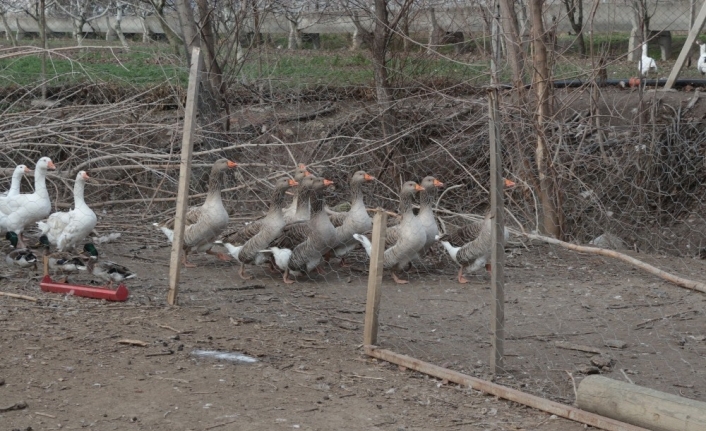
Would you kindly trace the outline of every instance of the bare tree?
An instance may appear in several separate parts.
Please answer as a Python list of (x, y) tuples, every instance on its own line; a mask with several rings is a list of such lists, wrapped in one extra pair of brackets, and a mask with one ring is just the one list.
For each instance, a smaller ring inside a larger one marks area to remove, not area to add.
[(542, 217), (541, 225), (538, 227), (542, 233), (551, 235), (557, 238), (561, 238), (561, 227), (559, 209), (556, 202), (554, 178), (548, 144), (548, 135), (549, 129), (547, 125), (551, 120), (552, 115), (550, 102), (552, 84), (551, 83), (549, 59), (545, 35), (542, 11), (544, 0), (530, 0), (530, 7), (533, 53), (533, 77), (532, 82), (536, 95), (536, 114), (535, 114), (537, 138), (535, 153), (536, 168), (539, 181), (539, 195)]
[(73, 36), (76, 40), (78, 46), (82, 46), (84, 37), (83, 30), (84, 25), (89, 24), (94, 21), (107, 15), (110, 11), (109, 4), (99, 4), (94, 1), (86, 0), (69, 0), (62, 4), (56, 1), (55, 6), (71, 18), (73, 27)]
[(585, 40), (583, 34), (584, 17), (583, 4), (583, 0), (562, 0), (563, 3), (567, 11), (569, 22), (576, 36), (579, 52), (581, 56), (585, 57), (587, 52), (585, 44)]

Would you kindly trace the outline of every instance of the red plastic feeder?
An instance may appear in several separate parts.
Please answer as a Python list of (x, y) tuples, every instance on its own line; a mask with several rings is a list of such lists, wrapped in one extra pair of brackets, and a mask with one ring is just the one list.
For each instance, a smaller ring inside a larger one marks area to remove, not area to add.
[(124, 284), (120, 284), (116, 290), (112, 290), (105, 288), (96, 287), (81, 285), (74, 285), (54, 282), (49, 275), (45, 275), (40, 283), (41, 290), (47, 292), (70, 294), (83, 297), (98, 299), (104, 299), (110, 301), (126, 301), (130, 293)]

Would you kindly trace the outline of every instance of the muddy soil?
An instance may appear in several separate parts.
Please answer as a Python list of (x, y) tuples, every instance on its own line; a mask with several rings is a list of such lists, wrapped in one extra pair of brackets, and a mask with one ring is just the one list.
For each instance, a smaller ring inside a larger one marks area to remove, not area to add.
[[(266, 268), (253, 268), (254, 280), (239, 280), (236, 265), (205, 255), (193, 256), (198, 267), (182, 271), (178, 307), (166, 306), (169, 248), (159, 232), (137, 226), (116, 242), (99, 246), (105, 258), (127, 265), (140, 276), (127, 282), (131, 298), (120, 304), (39, 291), (39, 273), (3, 268), (2, 291), (33, 296), (37, 303), (0, 296), (0, 409), (25, 401), (27, 408), (0, 413), (1, 429), (198, 430), (266, 430), (289, 429), (324, 430), (580, 430), (584, 426), (366, 357), (361, 349), (367, 278), (365, 260), (360, 253), (353, 257), (353, 268), (341, 268), (332, 260), (325, 275), (286, 285)], [(699, 400), (706, 400), (706, 299), (703, 294), (678, 287), (608, 258), (586, 255), (539, 244), (522, 244), (508, 247), (506, 295), (507, 373), (496, 379), (503, 384), (566, 403), (575, 401), (573, 383), (578, 385), (586, 372), (599, 372), (607, 376)], [(490, 282), (483, 276), (471, 277), (469, 285), (457, 285), (454, 265), (438, 252), (428, 260), (439, 262), (406, 274), (411, 284), (400, 286), (384, 277), (379, 340), (382, 347), (472, 375), (488, 378)], [(700, 260), (636, 254), (638, 258), (690, 278), (706, 280), (706, 264)], [(252, 363), (198, 356), (197, 351), (239, 352), (257, 360)], [(597, 354), (565, 349), (564, 342), (603, 350), (602, 368), (590, 363)], [(91, 283), (89, 276), (75, 276), (72, 282)], [(141, 342), (145, 345), (124, 344), (127, 340)], [(112, 226), (104, 220), (98, 228)]]

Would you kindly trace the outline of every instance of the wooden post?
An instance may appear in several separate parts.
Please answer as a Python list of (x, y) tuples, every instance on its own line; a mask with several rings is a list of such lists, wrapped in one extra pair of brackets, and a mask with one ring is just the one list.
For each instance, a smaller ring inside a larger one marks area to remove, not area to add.
[(695, 42), (706, 20), (706, 1), (704, 1), (700, 11), (694, 22), (694, 23), (687, 37), (686, 41), (672, 70), (663, 89), (665, 91), (670, 90), (673, 86), (680, 73)]
[(571, 420), (609, 431), (649, 431), (648, 429), (628, 424), (574, 407), (549, 400), (517, 390), (441, 367), (404, 355), (371, 346), (365, 346), (364, 350), (367, 355), (416, 371), (444, 380), (466, 386), (479, 391), (534, 408)]
[(387, 214), (382, 208), (377, 208), (373, 219), (372, 246), (369, 271), (368, 285), (364, 331), (364, 345), (375, 345), (377, 341), (378, 325), (379, 307), (381, 291), (385, 245)]
[(201, 53), (200, 48), (195, 47), (192, 51), (191, 63), (184, 120), (183, 136), (181, 150), (181, 159), (173, 240), (171, 252), (169, 278), (169, 289), (167, 301), (169, 305), (177, 305), (177, 295), (183, 248), (184, 220), (188, 206), (188, 200), (194, 132), (196, 127), (196, 116), (198, 92), (200, 77)]
[(588, 376), (581, 381), (577, 393), (577, 403), (580, 408), (588, 411), (638, 426), (646, 427), (654, 431), (701, 431), (706, 429), (706, 403), (681, 397), (636, 385), (599, 376)]
[(502, 170), (501, 145), (499, 135), (498, 108), (498, 92), (496, 87), (488, 89), (489, 112), (490, 146), (491, 216), (494, 220), (492, 227), (491, 282), (492, 303), (491, 308), (491, 321), (492, 345), (490, 363), (491, 374), (499, 374), (504, 372), (504, 276), (503, 270), (504, 264), (504, 237), (503, 196), (504, 184)]
[(497, 0), (495, 1), (492, 7), (493, 13), (491, 27), (491, 49), (492, 53), (491, 58), (491, 85), (499, 85), (498, 72), (501, 57), (500, 22), (500, 6)]

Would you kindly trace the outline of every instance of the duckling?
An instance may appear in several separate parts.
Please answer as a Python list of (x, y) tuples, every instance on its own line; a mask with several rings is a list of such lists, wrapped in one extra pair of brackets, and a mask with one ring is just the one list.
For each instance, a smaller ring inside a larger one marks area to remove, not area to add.
[(17, 248), (17, 246), (19, 239), (18, 235), (14, 232), (6, 232), (5, 238), (11, 242), (12, 249), (6, 256), (5, 260), (8, 265), (13, 266), (17, 266), (21, 268), (25, 268), (33, 266), (36, 271), (37, 267), (37, 256), (28, 248)]
[(127, 279), (135, 278), (137, 275), (124, 266), (118, 264), (110, 261), (98, 259), (98, 252), (94, 244), (90, 243), (84, 244), (84, 247), (82, 256), (87, 256), (87, 261), (86, 266), (89, 272), (98, 277), (109, 282), (107, 287), (112, 288), (113, 282), (119, 283)]
[(44, 247), (44, 253), (43, 255), (47, 262), (48, 269), (55, 271), (64, 276), (57, 282), (64, 283), (68, 283), (68, 274), (78, 273), (80, 271), (85, 271), (87, 268), (86, 264), (81, 256), (73, 253), (56, 251), (54, 252), (50, 252), (51, 245), (47, 236), (42, 234), (39, 239), (38, 247)]

